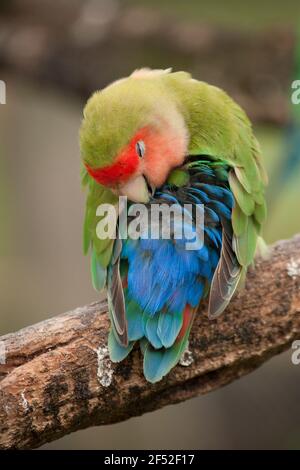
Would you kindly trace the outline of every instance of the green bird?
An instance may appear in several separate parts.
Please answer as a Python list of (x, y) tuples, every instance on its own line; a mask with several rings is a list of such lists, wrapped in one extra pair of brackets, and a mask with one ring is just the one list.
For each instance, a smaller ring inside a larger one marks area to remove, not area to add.
[[(86, 104), (80, 134), (80, 144), (82, 160), (82, 182), (88, 189), (84, 227), (84, 253), (91, 252), (91, 270), (94, 288), (101, 290), (106, 286), (111, 324), (108, 342), (111, 361), (123, 361), (138, 340), (143, 356), (144, 377), (150, 382), (158, 382), (177, 364), (188, 344), (188, 337), (200, 302), (208, 296), (208, 316), (214, 319), (223, 312), (237, 288), (241, 286), (248, 267), (253, 261), (261, 228), (266, 216), (265, 191), (267, 177), (263, 167), (260, 148), (245, 112), (221, 89), (193, 79), (187, 72), (141, 69), (93, 94)], [(184, 235), (181, 239), (175, 236), (175, 224), (171, 226), (170, 237), (122, 236), (124, 222), (120, 212), (109, 219), (113, 228), (118, 227), (117, 236), (99, 237), (99, 223), (103, 222), (103, 214), (98, 208), (105, 203), (117, 208), (119, 196), (127, 196), (129, 202), (124, 221), (132, 221), (131, 209), (134, 203), (142, 203), (148, 214), (159, 204), (174, 206), (184, 215)], [(192, 232), (196, 237), (200, 230), (202, 234), (202, 243), (194, 249), (187, 249), (186, 244)], [(199, 224), (196, 212), (201, 206), (204, 223)]]

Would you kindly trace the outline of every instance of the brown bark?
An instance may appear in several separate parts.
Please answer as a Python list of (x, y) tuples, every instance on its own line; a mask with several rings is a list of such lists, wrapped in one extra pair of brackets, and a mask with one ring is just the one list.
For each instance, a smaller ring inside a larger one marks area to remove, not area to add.
[(122, 364), (113, 364), (109, 361), (106, 345), (109, 324), (105, 302), (92, 304), (69, 312), (0, 338), (0, 362), (4, 362), (0, 367), (0, 449), (34, 448), (74, 431), (95, 425), (115, 423), (216, 389), (240, 377), (256, 368), (270, 357), (290, 347), (292, 341), (300, 336), (300, 235), (290, 240), (279, 242), (273, 246), (267, 259), (258, 259), (255, 268), (250, 270), (247, 277), (246, 288), (235, 297), (221, 318), (211, 321), (207, 318), (205, 304), (200, 310), (192, 330), (189, 349), (182, 361), (166, 378), (153, 386), (143, 379), (141, 354), (137, 347)]

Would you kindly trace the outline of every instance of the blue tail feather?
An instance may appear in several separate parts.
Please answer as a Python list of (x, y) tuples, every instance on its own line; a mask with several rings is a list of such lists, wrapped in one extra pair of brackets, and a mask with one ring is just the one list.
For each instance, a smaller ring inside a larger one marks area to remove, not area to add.
[(169, 312), (162, 312), (159, 316), (157, 331), (158, 336), (160, 339), (163, 347), (168, 348), (172, 346), (176, 339), (181, 328), (183, 320), (183, 316), (181, 312), (176, 314)]
[(148, 343), (145, 349), (144, 354), (144, 358), (143, 362), (144, 372), (145, 377), (149, 382), (154, 383), (160, 381), (164, 376), (168, 374), (171, 369), (178, 363), (187, 345), (188, 338), (190, 330), (190, 327), (187, 332), (181, 341), (175, 342), (172, 346), (167, 349), (163, 348), (156, 350)]
[(130, 342), (128, 346), (126, 347), (121, 346), (117, 340), (113, 331), (113, 329), (111, 329), (109, 333), (108, 340), (108, 347), (111, 361), (114, 362), (120, 362), (128, 356), (128, 355), (131, 351), (134, 345), (134, 341)]
[(128, 337), (129, 341), (134, 341), (138, 340), (144, 336), (144, 331), (142, 318), (143, 312), (137, 303), (132, 299), (128, 301), (126, 300), (126, 315), (128, 323)]
[(157, 349), (162, 348), (163, 345), (161, 340), (158, 334), (158, 326), (159, 316), (157, 313), (155, 316), (149, 317), (145, 316), (145, 323), (144, 332), (145, 336), (152, 346)]

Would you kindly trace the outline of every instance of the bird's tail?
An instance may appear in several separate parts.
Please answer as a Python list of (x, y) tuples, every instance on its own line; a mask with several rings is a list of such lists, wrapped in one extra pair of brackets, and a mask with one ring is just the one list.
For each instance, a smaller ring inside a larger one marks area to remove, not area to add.
[(150, 382), (153, 383), (160, 381), (179, 361), (187, 346), (190, 332), (197, 308), (192, 308), (187, 304), (183, 313), (183, 322), (177, 338), (171, 347), (156, 349), (144, 338), (141, 341), (141, 348), (144, 355), (143, 365), (145, 378)]

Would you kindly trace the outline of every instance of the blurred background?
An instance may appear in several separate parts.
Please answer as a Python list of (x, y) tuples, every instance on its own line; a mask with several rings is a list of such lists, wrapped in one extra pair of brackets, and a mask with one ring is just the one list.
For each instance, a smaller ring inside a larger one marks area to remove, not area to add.
[[(257, 136), (261, 144), (270, 179), (268, 194), (269, 216), (264, 235), (268, 243), (300, 232), (299, 202), (300, 196), (300, 108), (291, 104), (291, 82), (300, 77), (300, 54), (297, 62), (297, 45), (296, 32), (300, 18), (300, 4), (298, 0), (209, 1), (153, 0), (59, 0), (55, 3), (49, 0), (0, 0), (0, 79), (7, 83), (7, 105), (0, 105), (0, 335), (98, 299), (91, 286), (88, 260), (82, 256), (81, 243), (84, 197), (80, 187), (78, 133), (84, 101), (92, 91), (142, 66), (190, 70), (194, 77), (220, 86), (230, 93), (247, 111), (254, 123)], [(80, 431), (43, 447), (50, 449), (218, 449), (300, 448), (300, 367), (292, 365), (289, 351), (272, 360), (253, 373), (213, 393), (119, 424)]]

